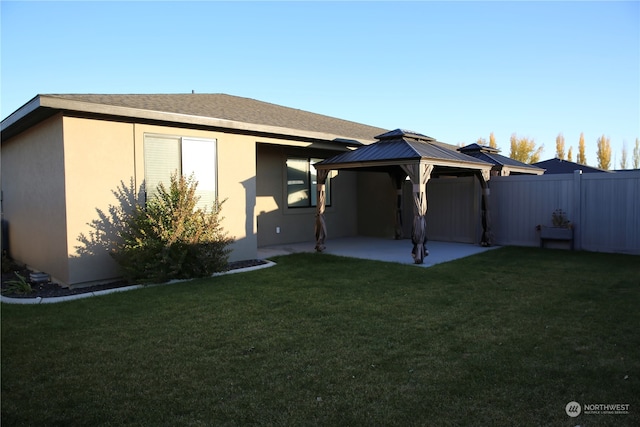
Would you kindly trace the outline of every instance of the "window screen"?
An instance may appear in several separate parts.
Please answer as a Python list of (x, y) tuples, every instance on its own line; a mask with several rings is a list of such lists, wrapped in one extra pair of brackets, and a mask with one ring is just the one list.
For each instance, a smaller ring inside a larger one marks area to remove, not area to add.
[(181, 173), (180, 138), (176, 137), (154, 136), (145, 136), (144, 143), (145, 185), (145, 190), (147, 199), (157, 195), (157, 187), (161, 181), (166, 187), (169, 184), (171, 175), (177, 173)]

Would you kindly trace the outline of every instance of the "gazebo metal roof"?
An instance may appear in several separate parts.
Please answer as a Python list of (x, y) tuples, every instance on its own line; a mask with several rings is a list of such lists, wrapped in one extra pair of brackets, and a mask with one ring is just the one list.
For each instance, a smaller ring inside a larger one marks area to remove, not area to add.
[(458, 149), (458, 151), (474, 158), (494, 164), (494, 170), (503, 169), (503, 168), (517, 173), (536, 174), (543, 174), (545, 170), (535, 165), (527, 164), (499, 154), (499, 149), (474, 143)]
[(361, 146), (354, 150), (339, 154), (314, 165), (319, 169), (350, 169), (397, 165), (425, 161), (436, 166), (441, 166), (477, 170), (486, 170), (491, 168), (492, 164), (448, 148), (442, 143), (428, 136), (415, 132), (399, 129), (376, 136), (377, 142), (365, 146)]

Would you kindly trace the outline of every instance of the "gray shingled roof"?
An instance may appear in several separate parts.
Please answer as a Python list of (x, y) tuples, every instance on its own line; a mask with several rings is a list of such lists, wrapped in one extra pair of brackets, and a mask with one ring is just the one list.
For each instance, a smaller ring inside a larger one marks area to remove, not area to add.
[(53, 94), (42, 96), (90, 103), (187, 115), (228, 120), (238, 122), (317, 132), (338, 135), (348, 138), (369, 142), (374, 140), (374, 136), (387, 130), (381, 128), (305, 111), (247, 98), (221, 94)]
[(352, 151), (339, 154), (316, 164), (316, 166), (332, 166), (356, 164), (364, 164), (387, 163), (391, 161), (412, 161), (423, 159), (431, 160), (435, 163), (448, 163), (461, 165), (483, 165), (490, 166), (490, 164), (445, 147), (444, 144), (439, 143), (433, 138), (415, 132), (397, 129), (375, 137), (380, 140), (370, 145), (359, 147)]

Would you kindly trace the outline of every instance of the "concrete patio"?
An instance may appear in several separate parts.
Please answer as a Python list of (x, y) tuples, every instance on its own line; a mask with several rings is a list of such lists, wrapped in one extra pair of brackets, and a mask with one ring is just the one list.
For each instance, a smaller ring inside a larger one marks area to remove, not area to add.
[[(412, 244), (409, 239), (398, 240), (366, 237), (351, 237), (349, 238), (327, 239), (325, 253), (342, 256), (408, 264), (415, 265), (411, 254)], [(433, 241), (429, 241), (427, 245), (429, 256), (425, 258), (424, 263), (416, 266), (427, 267), (476, 254), (497, 248), (497, 246), (489, 247), (482, 247), (478, 245), (461, 243)], [(306, 252), (315, 252), (315, 242), (298, 243), (263, 247), (258, 248), (258, 257), (262, 259), (268, 259), (275, 256)]]

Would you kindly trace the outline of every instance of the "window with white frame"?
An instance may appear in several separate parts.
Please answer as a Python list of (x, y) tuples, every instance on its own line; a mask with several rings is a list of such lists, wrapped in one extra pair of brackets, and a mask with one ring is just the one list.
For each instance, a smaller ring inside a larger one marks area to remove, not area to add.
[[(292, 157), (287, 159), (286, 165), (287, 167), (287, 204), (289, 208), (298, 208), (313, 207), (317, 205), (317, 173), (314, 164), (320, 162), (322, 159)], [(325, 186), (326, 202), (326, 206), (331, 206), (330, 177), (328, 177)]]
[(172, 174), (180, 174), (188, 177), (193, 174), (194, 178), (198, 183), (196, 193), (200, 198), (196, 207), (211, 210), (215, 202), (217, 194), (217, 148), (215, 139), (208, 139), (158, 135), (144, 135), (145, 190), (147, 199), (156, 195), (159, 183), (163, 183), (167, 188)]

